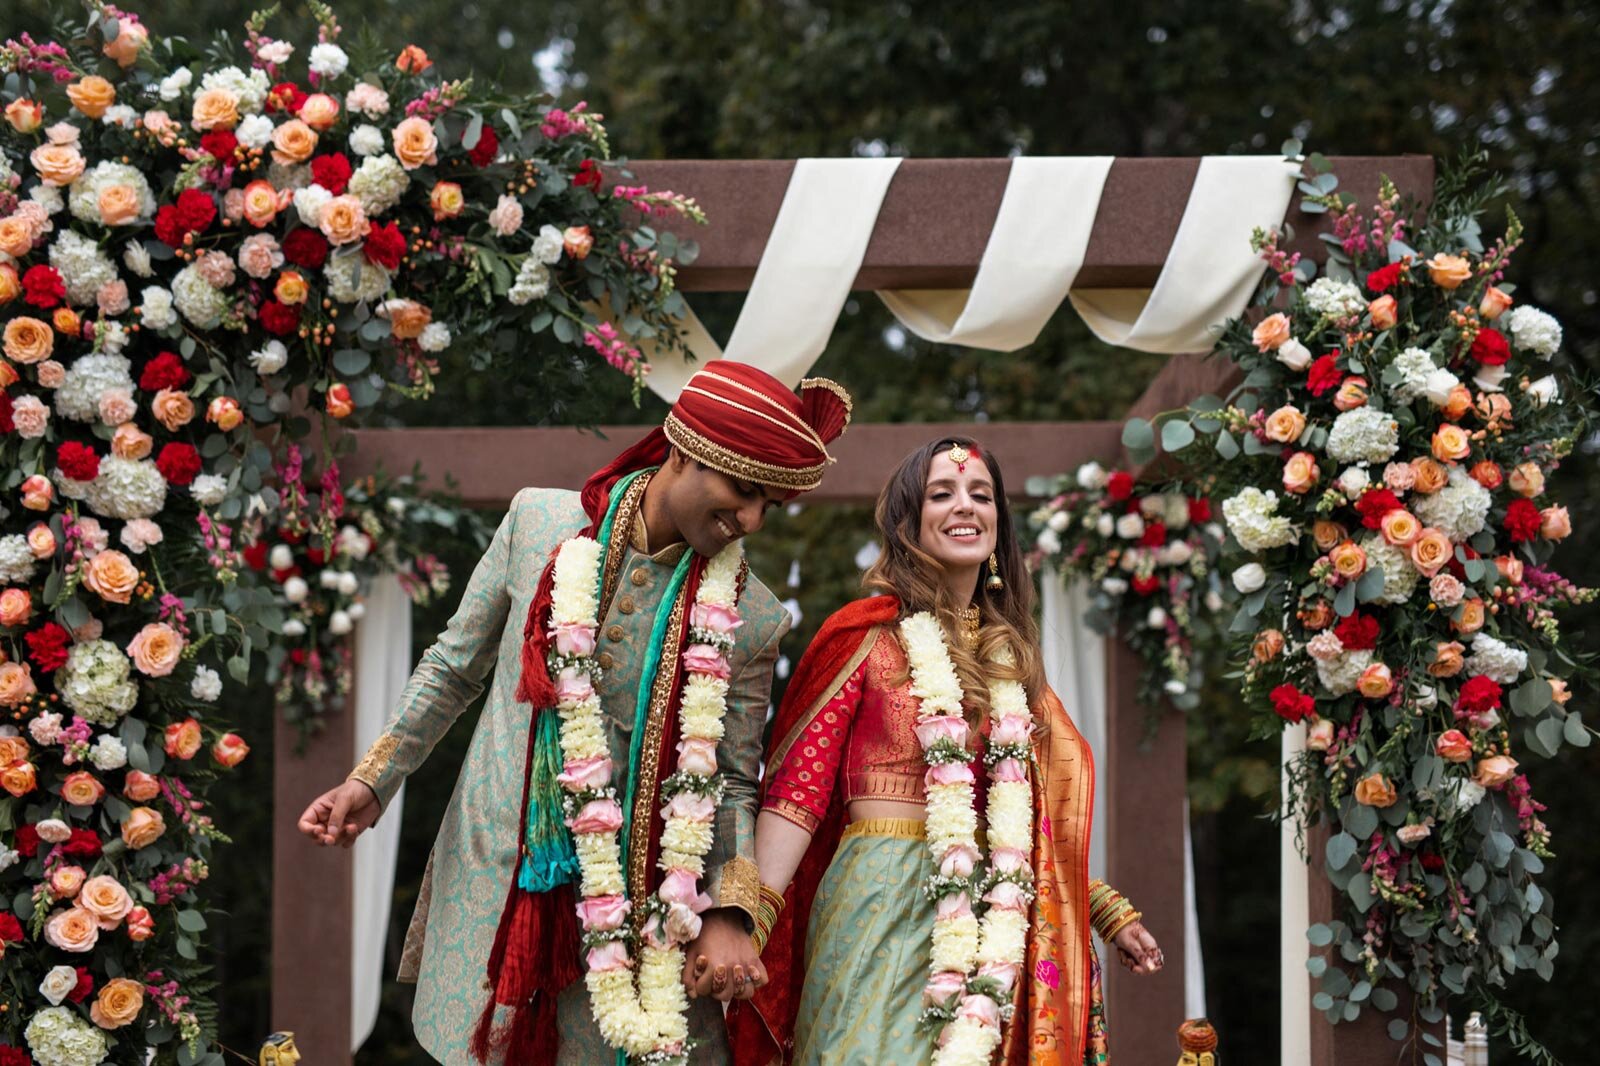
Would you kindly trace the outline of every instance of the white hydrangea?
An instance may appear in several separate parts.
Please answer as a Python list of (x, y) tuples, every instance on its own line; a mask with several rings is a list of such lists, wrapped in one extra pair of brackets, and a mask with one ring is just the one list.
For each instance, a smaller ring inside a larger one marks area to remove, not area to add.
[(39, 1066), (98, 1066), (109, 1054), (109, 1040), (100, 1029), (81, 1019), (75, 1010), (61, 1005), (42, 1009), (30, 1019), (25, 1031), (25, 1037), (33, 1058)]
[(231, 310), (232, 302), (226, 293), (214, 287), (202, 277), (196, 265), (190, 264), (179, 271), (172, 281), (172, 291), (177, 310), (199, 329), (213, 329), (219, 326), (224, 316)]
[(130, 661), (120, 648), (108, 640), (93, 640), (74, 646), (56, 676), (56, 688), (67, 706), (90, 723), (104, 727), (112, 726), (135, 705), (138, 688), (129, 677)]
[(89, 754), (90, 760), (97, 769), (107, 772), (121, 768), (127, 763), (127, 751), (122, 741), (114, 735), (108, 733), (99, 735)]
[(1264, 492), (1254, 487), (1247, 487), (1223, 503), (1224, 518), (1230, 531), (1246, 551), (1254, 553), (1293, 543), (1297, 538), (1298, 532), (1288, 518), (1277, 514), (1277, 494), (1271, 490)]
[(324, 267), (324, 273), (329, 285), (329, 293), (332, 298), (343, 303), (353, 303), (361, 301), (374, 301), (382, 298), (390, 287), (391, 275), (383, 266), (368, 261), (360, 254), (331, 256)]
[(1448, 484), (1439, 491), (1430, 495), (1418, 494), (1412, 501), (1412, 511), (1424, 524), (1438, 529), (1456, 543), (1462, 543), (1484, 528), (1492, 500), (1490, 492), (1476, 481), (1460, 466), (1450, 468)]
[(367, 156), (353, 174), (348, 184), (348, 191), (360, 199), (364, 211), (369, 218), (376, 217), (398, 204), (412, 180), (399, 162), (389, 154)]
[(431, 322), (423, 330), (418, 339), (419, 347), (426, 352), (435, 353), (443, 351), (449, 347), (452, 341), (451, 333), (448, 326), (440, 322)]
[[(370, 552), (370, 542), (360, 529), (352, 525), (345, 525), (340, 528), (337, 538), (336, 552), (358, 562), (364, 560)], [(402, 507), (405, 502), (401, 500)]]
[(67, 368), (62, 383), (55, 392), (53, 405), (57, 415), (83, 422), (96, 422), (99, 418), (99, 400), (108, 390), (119, 389), (132, 393), (135, 386), (130, 374), (130, 361), (124, 356), (100, 353), (80, 357)]
[(215, 670), (203, 665), (198, 665), (191, 686), (191, 694), (194, 698), (207, 702), (214, 702), (220, 697), (222, 690), (222, 682), (220, 676)]
[(1513, 684), (1528, 667), (1528, 656), (1526, 652), (1512, 647), (1486, 632), (1480, 632), (1473, 638), (1471, 654), (1464, 661), (1464, 673), (1471, 675), (1483, 675), (1503, 685)]
[(1360, 546), (1366, 553), (1369, 565), (1381, 567), (1384, 577), (1383, 589), (1375, 602), (1392, 605), (1406, 603), (1411, 598), (1419, 579), (1419, 575), (1406, 550), (1388, 544), (1381, 535), (1373, 534), (1362, 539)]
[(238, 99), (238, 109), (241, 115), (260, 112), (272, 85), (263, 70), (253, 68), (248, 74), (239, 68), (231, 66), (204, 74), (201, 82), (202, 90), (221, 88), (233, 92)]
[(324, 42), (313, 46), (309, 54), (308, 65), (311, 72), (321, 77), (336, 78), (344, 73), (349, 63), (349, 57), (342, 48), (330, 42)]
[(306, 226), (314, 228), (320, 226), (320, 219), (323, 208), (333, 198), (331, 192), (320, 185), (314, 183), (295, 190), (293, 202), (300, 220)]
[(1316, 660), (1315, 665), (1321, 683), (1333, 696), (1342, 696), (1355, 690), (1360, 677), (1372, 660), (1373, 654), (1371, 650), (1343, 651), (1329, 660)]
[(1306, 289), (1305, 298), (1311, 308), (1321, 314), (1336, 318), (1358, 315), (1366, 310), (1367, 302), (1354, 284), (1325, 277), (1319, 277)]
[(159, 84), (159, 94), (162, 100), (170, 102), (179, 99), (185, 89), (191, 85), (193, 80), (192, 71), (187, 68), (181, 68), (164, 77)]
[(61, 275), (64, 281), (69, 301), (77, 306), (95, 306), (96, 295), (102, 286), (117, 279), (119, 275), (115, 265), (101, 253), (95, 242), (69, 230), (62, 230), (49, 248), (49, 262)]
[(176, 324), (178, 320), (174, 307), (171, 292), (162, 286), (146, 286), (141, 293), (141, 321), (145, 327), (155, 330), (162, 330)]
[(125, 246), (123, 256), (123, 262), (129, 271), (141, 278), (149, 278), (153, 276), (154, 272), (149, 252), (140, 241), (134, 240), (128, 242)]
[(121, 222), (117, 226), (138, 226), (139, 222), (147, 222), (155, 211), (155, 193), (150, 191), (150, 183), (135, 167), (105, 159), (78, 175), (78, 179), (67, 187), (67, 210), (72, 211), (72, 217), (81, 222), (93, 222), (98, 226), (105, 223), (99, 212), (99, 196), (111, 186), (129, 186), (139, 198), (139, 215)]
[(550, 279), (548, 268), (538, 261), (536, 254), (531, 254), (523, 260), (513, 285), (508, 293), (508, 299), (512, 304), (520, 306), (545, 297), (549, 293)]
[(362, 123), (353, 129), (349, 138), (349, 146), (354, 153), (363, 157), (376, 156), (384, 152), (386, 145), (384, 134), (378, 127), (369, 123)]
[(152, 459), (134, 460), (111, 455), (101, 459), (97, 477), (90, 483), (85, 499), (91, 510), (102, 516), (126, 520), (153, 517), (160, 512), (165, 503), (167, 483)]
[(32, 578), (37, 566), (24, 534), (0, 535), (0, 583), (11, 584), (24, 584)]
[(1326, 448), (1328, 455), (1340, 462), (1358, 462), (1379, 463), (1387, 461), (1398, 449), (1398, 423), (1391, 415), (1366, 406), (1341, 413), (1336, 419), (1328, 437)]
[(53, 215), (65, 209), (65, 201), (58, 187), (42, 184), (37, 184), (29, 192), (29, 198), (45, 207), (48, 214)]
[(1524, 305), (1512, 310), (1506, 319), (1516, 348), (1531, 351), (1547, 359), (1553, 357), (1559, 349), (1563, 340), (1562, 328), (1558, 321), (1548, 313), (1535, 307)]
[(546, 265), (552, 265), (559, 261), (564, 249), (564, 242), (562, 231), (555, 226), (546, 224), (542, 226), (532, 245), (531, 254), (534, 259)]
[(249, 353), (248, 359), (258, 374), (269, 376), (283, 369), (288, 359), (287, 347), (280, 341), (274, 339), (267, 342), (262, 348)]
[(1400, 373), (1401, 379), (1390, 391), (1397, 403), (1409, 403), (1425, 393), (1429, 376), (1436, 368), (1430, 353), (1423, 348), (1409, 347), (1402, 351), (1393, 364), (1394, 368)]
[(236, 139), (247, 148), (263, 148), (270, 143), (275, 126), (271, 118), (263, 114), (244, 116), (235, 130)]
[(202, 506), (214, 506), (222, 502), (227, 493), (227, 482), (225, 478), (211, 474), (201, 474), (196, 476), (190, 486), (191, 496)]

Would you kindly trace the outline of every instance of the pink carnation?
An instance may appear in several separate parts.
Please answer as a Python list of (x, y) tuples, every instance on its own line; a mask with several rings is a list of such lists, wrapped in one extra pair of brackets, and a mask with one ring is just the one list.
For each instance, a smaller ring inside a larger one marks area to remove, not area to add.
[(196, 260), (195, 265), (200, 276), (214, 288), (223, 289), (231, 285), (235, 279), (235, 268), (233, 260), (226, 253), (219, 251), (209, 251), (204, 253)]
[(588, 802), (580, 811), (577, 816), (567, 822), (573, 833), (597, 833), (614, 832), (621, 828), (623, 820), (620, 806), (615, 800), (605, 799), (599, 799)]
[(716, 648), (703, 644), (693, 644), (684, 651), (682, 658), (684, 668), (691, 673), (714, 676), (727, 681), (731, 676), (731, 670), (728, 663)]
[(118, 426), (132, 420), (137, 412), (137, 407), (128, 389), (109, 389), (99, 397), (98, 408), (101, 421), (110, 426)]
[(52, 359), (36, 364), (35, 369), (37, 381), (41, 387), (52, 389), (59, 388), (65, 381), (65, 366), (57, 361)]
[(98, 309), (104, 314), (110, 316), (121, 315), (129, 309), (130, 301), (126, 281), (117, 279), (106, 283), (97, 290), (96, 297)]
[(523, 223), (523, 207), (517, 199), (509, 195), (501, 194), (494, 209), (489, 213), (488, 220), (491, 227), (498, 236), (508, 237), (517, 232)]
[(345, 106), (347, 110), (360, 112), (370, 118), (376, 118), (387, 114), (390, 108), (389, 94), (379, 87), (366, 82), (360, 82), (347, 93), (345, 99)]
[(1307, 644), (1307, 651), (1315, 660), (1326, 662), (1331, 661), (1344, 651), (1343, 645), (1338, 636), (1331, 630), (1324, 630), (1311, 639)]
[(1408, 463), (1398, 462), (1391, 462), (1384, 468), (1383, 479), (1385, 486), (1395, 493), (1402, 493), (1410, 490), (1415, 486), (1416, 473), (1415, 468)]
[(22, 395), (15, 400), (12, 411), (12, 416), (16, 432), (22, 437), (28, 439), (38, 439), (46, 433), (51, 414), (50, 408), (37, 397), (30, 395)]
[(269, 277), (273, 271), (282, 266), (285, 260), (281, 247), (275, 237), (268, 233), (258, 233), (246, 238), (241, 244), (237, 253), (239, 267), (250, 277), (263, 280)]
[(1452, 574), (1442, 572), (1437, 574), (1431, 579), (1429, 589), (1431, 599), (1441, 607), (1453, 607), (1459, 604), (1464, 596), (1465, 590), (1463, 584)]
[(152, 545), (161, 543), (165, 536), (160, 526), (151, 520), (142, 518), (128, 521), (121, 532), (120, 539), (123, 544), (136, 554), (143, 552)]

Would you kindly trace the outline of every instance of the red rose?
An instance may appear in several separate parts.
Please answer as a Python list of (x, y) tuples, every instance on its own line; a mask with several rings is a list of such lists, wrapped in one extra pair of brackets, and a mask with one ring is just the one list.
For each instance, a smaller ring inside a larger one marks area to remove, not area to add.
[(363, 247), (363, 254), (368, 261), (392, 271), (398, 268), (407, 248), (406, 239), (396, 224), (391, 222), (380, 225), (374, 225), (368, 234)]
[(45, 309), (53, 308), (65, 300), (66, 292), (63, 280), (58, 272), (51, 266), (40, 264), (30, 267), (21, 278), (25, 301), (34, 306)]
[(1153, 575), (1135, 576), (1131, 582), (1132, 589), (1141, 595), (1149, 595), (1155, 592), (1160, 586), (1160, 580)]
[(63, 474), (72, 480), (85, 482), (94, 480), (99, 470), (99, 456), (90, 448), (75, 441), (69, 441), (62, 444), (58, 450), (57, 463)]
[(1316, 359), (1308, 369), (1307, 386), (1313, 395), (1320, 397), (1325, 393), (1338, 387), (1341, 383), (1344, 374), (1336, 367), (1337, 354), (1328, 354)]
[(1454, 709), (1459, 714), (1470, 716), (1482, 714), (1501, 707), (1502, 687), (1491, 678), (1479, 674), (1468, 680), (1461, 688)]
[(473, 164), (479, 167), (484, 167), (492, 163), (498, 153), (499, 143), (497, 133), (492, 125), (486, 123), (482, 126), (480, 137), (475, 146), (468, 152), (468, 157)]
[(1290, 723), (1299, 723), (1314, 713), (1314, 700), (1312, 696), (1302, 693), (1293, 684), (1282, 684), (1273, 689), (1269, 695), (1275, 712), (1286, 721)]
[(70, 839), (60, 846), (64, 855), (75, 857), (96, 858), (102, 854), (102, 844), (97, 834), (89, 829), (78, 828), (72, 829)]
[(1151, 522), (1146, 527), (1144, 532), (1139, 541), (1140, 545), (1146, 547), (1161, 547), (1166, 543), (1167, 529), (1163, 522)]
[(1389, 512), (1401, 508), (1402, 504), (1392, 491), (1385, 489), (1368, 489), (1356, 502), (1356, 509), (1362, 516), (1362, 523), (1365, 528), (1376, 530), (1381, 528), (1383, 516)]
[(11, 399), (7, 393), (0, 391), (0, 433), (10, 433), (14, 431), (13, 404)]
[(1120, 501), (1128, 499), (1132, 494), (1134, 483), (1132, 475), (1124, 471), (1115, 471), (1109, 477), (1107, 483), (1107, 492), (1112, 499)]
[(235, 134), (229, 130), (215, 129), (203, 135), (200, 140), (202, 149), (220, 163), (228, 163), (232, 161), (238, 144)]
[(1484, 365), (1504, 365), (1510, 358), (1510, 347), (1503, 334), (1492, 328), (1485, 328), (1478, 333), (1470, 349), (1471, 358)]
[(1375, 649), (1379, 634), (1379, 624), (1375, 618), (1359, 613), (1354, 613), (1337, 624), (1334, 631), (1346, 651)]
[(157, 469), (169, 483), (175, 486), (186, 486), (191, 484), (202, 468), (200, 456), (193, 446), (181, 441), (165, 444), (156, 460)]
[(292, 82), (284, 82), (276, 85), (270, 90), (266, 99), (266, 107), (269, 112), (286, 111), (297, 114), (309, 95)]
[(154, 221), (154, 228), (157, 238), (170, 247), (177, 248), (183, 245), (186, 231), (183, 225), (178, 210), (172, 205), (163, 205), (158, 209)]
[(1188, 501), (1189, 516), (1191, 522), (1197, 524), (1209, 521), (1212, 516), (1211, 506), (1208, 498), (1195, 498)]
[(1367, 288), (1374, 293), (1381, 293), (1385, 292), (1398, 283), (1402, 275), (1404, 268), (1403, 264), (1397, 262), (1368, 273), (1366, 281)]
[(15, 838), (15, 847), (21, 856), (31, 858), (36, 855), (41, 841), (36, 828), (34, 824), (25, 824), (17, 828)]
[(258, 318), (263, 328), (276, 336), (284, 336), (295, 332), (299, 325), (301, 312), (298, 306), (285, 305), (275, 300), (267, 300), (262, 303), (258, 310)]
[(0, 912), (0, 941), (11, 943), (21, 941), (24, 937), (24, 932), (20, 923), (11, 912)]
[(78, 978), (76, 987), (66, 997), (75, 1004), (82, 1003), (94, 990), (94, 981), (87, 968), (81, 966), (76, 968)]
[(1421, 854), (1420, 859), (1422, 867), (1429, 872), (1441, 872), (1445, 867), (1445, 861), (1441, 855), (1432, 852)]
[(603, 174), (597, 164), (591, 159), (585, 159), (580, 165), (579, 169), (573, 180), (573, 184), (578, 187), (591, 189), (598, 194), (603, 182)]
[(55, 671), (67, 661), (70, 635), (63, 627), (54, 622), (48, 622), (39, 628), (26, 634), (25, 639), (29, 647), (29, 659), (44, 673)]
[(348, 158), (342, 153), (337, 152), (312, 158), (310, 165), (313, 181), (336, 196), (344, 194), (353, 171)]
[(246, 563), (251, 569), (259, 572), (265, 569), (269, 550), (268, 544), (264, 541), (258, 541), (245, 549), (243, 554)]
[(326, 554), (323, 549), (315, 547), (307, 547), (306, 552), (309, 563), (314, 566), (323, 566), (326, 560)]
[(1534, 540), (1538, 537), (1542, 520), (1539, 508), (1530, 500), (1519, 497), (1508, 505), (1504, 521), (1504, 527), (1513, 542), (1518, 543)]
[(33, 1061), (28, 1053), (20, 1048), (7, 1045), (0, 1045), (0, 1066), (34, 1066)]
[(309, 269), (317, 269), (323, 266), (328, 256), (329, 245), (325, 237), (315, 229), (301, 227), (293, 230), (287, 234), (282, 243), (282, 249), (286, 260), (295, 265)]
[(187, 386), (192, 379), (192, 375), (183, 365), (179, 356), (170, 352), (161, 352), (144, 367), (139, 380), (139, 387), (144, 390), (154, 392), (163, 389), (181, 389)]

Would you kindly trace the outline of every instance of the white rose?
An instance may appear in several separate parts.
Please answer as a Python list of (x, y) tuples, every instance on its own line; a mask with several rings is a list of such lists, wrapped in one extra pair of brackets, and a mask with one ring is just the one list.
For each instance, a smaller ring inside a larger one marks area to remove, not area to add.
[(1129, 584), (1126, 580), (1118, 577), (1107, 577), (1101, 581), (1102, 589), (1109, 594), (1115, 596), (1120, 596), (1128, 590)]
[(68, 995), (76, 988), (78, 977), (75, 967), (64, 965), (57, 965), (47, 972), (39, 987), (39, 992), (54, 1006), (59, 1006)]
[(1097, 490), (1105, 486), (1107, 476), (1103, 467), (1097, 462), (1091, 461), (1080, 466), (1076, 473), (1077, 484), (1082, 488), (1088, 490)]
[(282, 633), (285, 637), (295, 638), (304, 635), (306, 631), (305, 625), (299, 619), (289, 619), (283, 624)]
[(286, 601), (291, 604), (299, 604), (304, 602), (309, 594), (309, 586), (302, 577), (292, 576), (283, 583), (283, 591)]
[(1416, 695), (1415, 704), (1418, 708), (1425, 711), (1433, 709), (1437, 704), (1437, 693), (1435, 687), (1428, 685), (1423, 685), (1418, 687)]
[(330, 590), (338, 589), (339, 581), (339, 572), (330, 568), (322, 570), (319, 574), (319, 584), (322, 588)]
[(1156, 629), (1164, 628), (1167, 622), (1167, 612), (1159, 606), (1154, 606), (1149, 611), (1146, 619), (1146, 623), (1149, 628)]
[(1292, 338), (1280, 345), (1276, 352), (1276, 359), (1290, 369), (1298, 372), (1306, 369), (1311, 361), (1311, 353), (1302, 343)]
[(346, 610), (347, 615), (353, 620), (358, 621), (364, 617), (365, 613), (365, 604), (357, 602), (351, 605)]
[(1062, 543), (1058, 535), (1048, 528), (1040, 532), (1036, 540), (1037, 549), (1048, 554), (1053, 554), (1061, 550)]
[(1187, 541), (1175, 541), (1163, 548), (1165, 565), (1180, 566), (1188, 562), (1193, 557), (1193, 549)]
[(1447, 369), (1437, 368), (1429, 373), (1424, 383), (1423, 391), (1431, 403), (1442, 408), (1448, 401), (1451, 392), (1460, 382), (1458, 377)]
[(532, 246), (531, 254), (539, 262), (546, 265), (552, 265), (559, 260), (563, 252), (564, 242), (561, 230), (551, 225), (543, 225)]
[(0, 846), (0, 872), (7, 870), (17, 862), (21, 858), (20, 853), (16, 850), (8, 847)]
[(1050, 529), (1058, 533), (1065, 531), (1070, 523), (1070, 517), (1064, 512), (1055, 512), (1049, 519), (1047, 524)]
[(1548, 375), (1531, 383), (1527, 390), (1528, 396), (1540, 407), (1559, 400), (1559, 387), (1555, 376)]
[(170, 102), (178, 99), (184, 90), (192, 83), (193, 73), (187, 68), (180, 68), (162, 79), (159, 85), (159, 94), (162, 100)]
[(1350, 467), (1343, 471), (1337, 479), (1338, 486), (1347, 497), (1356, 498), (1370, 485), (1370, 476), (1367, 470), (1357, 467)]
[(272, 412), (280, 415), (288, 413), (292, 405), (291, 399), (287, 393), (277, 392), (269, 397), (267, 405)]
[(346, 596), (353, 596), (359, 589), (359, 579), (357, 575), (349, 571), (340, 572), (337, 587), (340, 593)]
[(1163, 686), (1164, 691), (1170, 695), (1176, 696), (1181, 695), (1187, 690), (1187, 686), (1185, 682), (1174, 678), (1166, 681)]
[(329, 632), (335, 635), (345, 635), (353, 631), (353, 621), (347, 612), (342, 610), (335, 610), (330, 616), (328, 622)]
[(1244, 594), (1250, 594), (1262, 588), (1265, 584), (1266, 574), (1264, 567), (1258, 563), (1251, 562), (1239, 567), (1233, 572), (1232, 579), (1234, 585), (1238, 591)]
[(1207, 609), (1213, 612), (1217, 612), (1221, 610), (1224, 605), (1223, 599), (1219, 592), (1213, 589), (1208, 591), (1204, 599), (1204, 602)]
[(1507, 367), (1503, 365), (1482, 365), (1473, 378), (1473, 383), (1481, 390), (1487, 392), (1497, 392), (1502, 391), (1502, 383), (1509, 373)]
[(1132, 540), (1142, 536), (1146, 526), (1143, 519), (1138, 513), (1129, 513), (1122, 515), (1116, 519), (1115, 528), (1117, 535), (1123, 539)]
[(1100, 536), (1107, 537), (1111, 535), (1114, 531), (1114, 519), (1109, 513), (1102, 513), (1096, 520), (1095, 527), (1097, 532)]
[(288, 354), (286, 346), (280, 341), (274, 339), (267, 342), (262, 348), (250, 353), (248, 357), (253, 368), (263, 376), (269, 376), (283, 369), (287, 362)]
[(278, 544), (273, 547), (269, 555), (269, 566), (274, 570), (284, 570), (293, 566), (293, 555), (292, 550), (287, 544)]

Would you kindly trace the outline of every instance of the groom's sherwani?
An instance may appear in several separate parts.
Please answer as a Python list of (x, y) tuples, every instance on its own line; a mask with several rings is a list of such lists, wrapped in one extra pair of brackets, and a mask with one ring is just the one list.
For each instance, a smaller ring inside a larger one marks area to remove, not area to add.
[[(523, 778), (532, 708), (514, 699), (520, 673), (524, 622), (542, 571), (556, 546), (588, 524), (574, 492), (527, 488), (518, 494), (472, 578), (448, 628), (422, 656), (390, 725), (351, 776), (372, 786), (384, 807), (488, 681), (489, 693), (431, 855), (406, 941), (400, 978), (418, 982), (413, 1017), (416, 1036), (426, 1051), (448, 1066), (468, 1066), (470, 1033), (486, 1001), (485, 969), (517, 858)], [(762, 736), (779, 639), (789, 629), (789, 615), (768, 589), (751, 574), (738, 606), (743, 621), (728, 659), (732, 670), (724, 738), (717, 751), (726, 784), (702, 887), (719, 906), (735, 906), (754, 916), (759, 888), (753, 849)], [(651, 555), (644, 544), (642, 519), (624, 555), (611, 601), (601, 605), (596, 656), (604, 674), (599, 687), (614, 766), (626, 768), (645, 647), (670, 575), (686, 547), (680, 544)], [(562, 1064), (608, 1064), (615, 1058), (590, 1017), (586, 988), (579, 980), (558, 999)], [(720, 1002), (691, 1000), (690, 1034), (701, 1042), (694, 1061), (719, 1064), (728, 1060)], [(653, 714), (646, 727), (645, 749), (649, 751), (669, 724)], [(651, 802), (648, 835), (635, 830), (635, 844), (659, 834), (662, 824)], [(644, 866), (642, 848), (630, 857), (630, 882)], [(645, 758), (640, 775), (656, 773)]]

